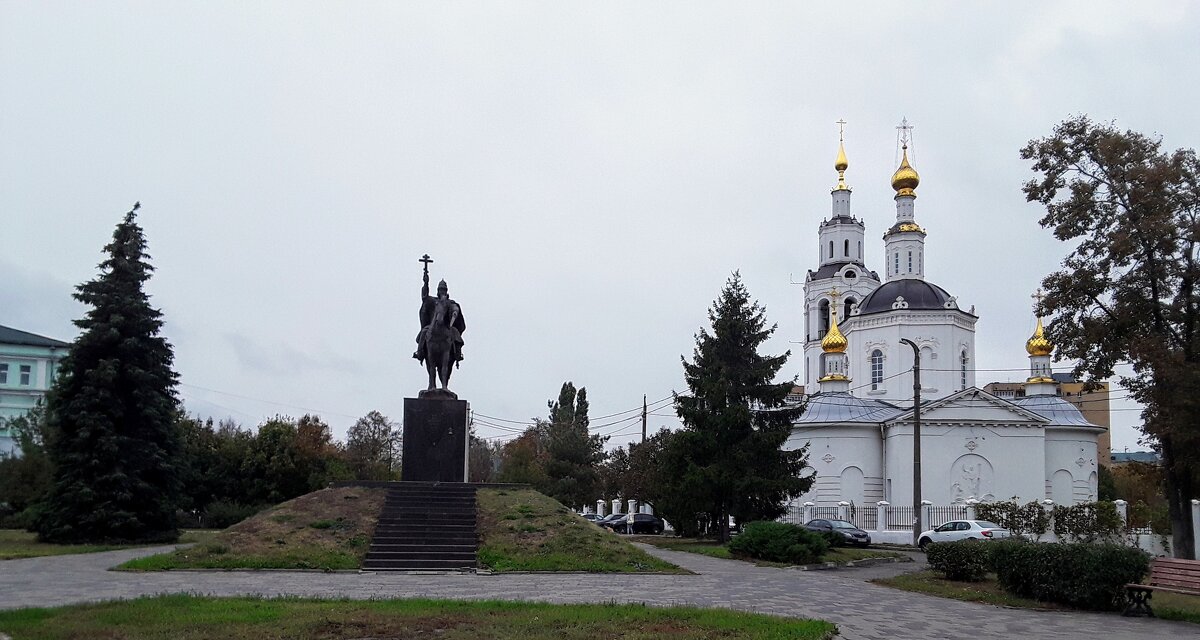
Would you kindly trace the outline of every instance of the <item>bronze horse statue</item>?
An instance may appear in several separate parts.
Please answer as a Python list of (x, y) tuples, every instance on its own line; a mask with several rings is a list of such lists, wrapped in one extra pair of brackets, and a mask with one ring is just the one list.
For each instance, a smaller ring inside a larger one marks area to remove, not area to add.
[(440, 390), (449, 392), (448, 383), (453, 367), (458, 361), (456, 343), (458, 331), (454, 327), (458, 319), (457, 305), (447, 298), (437, 297), (433, 307), (432, 319), (425, 333), (423, 358), (429, 375), (429, 383), (426, 391), (435, 391), (440, 380)]

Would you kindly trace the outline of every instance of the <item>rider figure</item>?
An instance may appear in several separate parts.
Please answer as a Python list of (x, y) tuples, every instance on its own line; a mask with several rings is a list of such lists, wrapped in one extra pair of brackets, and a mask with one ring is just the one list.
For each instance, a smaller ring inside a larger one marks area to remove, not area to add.
[(456, 365), (463, 359), (462, 352), (463, 340), (461, 335), (465, 330), (465, 323), (459, 304), (448, 297), (448, 287), (444, 280), (440, 281), (437, 291), (437, 297), (430, 296), (427, 275), (422, 287), (422, 303), (419, 314), (421, 329), (416, 338), (417, 350), (412, 356), (423, 364), (425, 356), (425, 346), (430, 326), (434, 320), (436, 308), (440, 300), (447, 305), (445, 312), (446, 323), (451, 334), (453, 347), (452, 360)]

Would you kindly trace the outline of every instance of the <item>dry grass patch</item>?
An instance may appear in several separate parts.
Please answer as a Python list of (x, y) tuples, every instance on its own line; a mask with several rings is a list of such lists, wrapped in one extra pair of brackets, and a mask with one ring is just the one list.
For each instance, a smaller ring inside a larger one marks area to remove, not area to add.
[(481, 540), (478, 556), (480, 565), (495, 571), (553, 571), (679, 573), (689, 572), (648, 554), (618, 536), (583, 519), (558, 502), (531, 489), (480, 489), (477, 493), (479, 531)]
[(117, 568), (126, 570), (211, 569), (358, 569), (366, 553), (387, 491), (381, 488), (341, 487), (317, 491), (270, 508), (219, 533), (210, 541), (170, 553), (133, 560)]

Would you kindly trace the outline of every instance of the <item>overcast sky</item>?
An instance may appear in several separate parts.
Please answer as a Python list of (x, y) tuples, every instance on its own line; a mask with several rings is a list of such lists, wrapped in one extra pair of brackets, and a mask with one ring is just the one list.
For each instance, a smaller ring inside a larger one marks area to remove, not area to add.
[[(1067, 251), (1036, 223), (1042, 210), (1025, 202), (1019, 186), (1033, 175), (1017, 150), (1073, 113), (1162, 136), (1167, 149), (1200, 145), (1200, 11), (1184, 2), (835, 3), (523, 3), (3, 2), (0, 12), (0, 324), (69, 340), (84, 309), (69, 297), (75, 285), (93, 277), (113, 228), (136, 200), (157, 271), (148, 288), (164, 314), (188, 410), (253, 426), (269, 415), (319, 413), (341, 438), (354, 419), (375, 408), (399, 421), (403, 400), (425, 385), (425, 371), (411, 358), (417, 326), (421, 254), (433, 256), (432, 281), (445, 278), (467, 321), (465, 360), (450, 384), (478, 414), (518, 422), (542, 415), (564, 379), (588, 388), (593, 420), (617, 445), (641, 430), (632, 413), (600, 419), (684, 389), (680, 360), (729, 274), (736, 269), (779, 328), (765, 351), (794, 350), (784, 377), (802, 373), (802, 280), (817, 263), (816, 226), (829, 214), (838, 118), (845, 118), (854, 212), (867, 223), (868, 267), (882, 271), (882, 233), (895, 219), (889, 178), (897, 162), (895, 127), (903, 116), (915, 125), (913, 163), (922, 176), (916, 218), (928, 231), (926, 273), (978, 313), (977, 361), (978, 381), (1023, 380), (1028, 362), (1023, 346), (1033, 327), (1029, 296)], [(1134, 406), (1115, 401), (1113, 449), (1138, 447)], [(651, 428), (675, 424), (668, 406), (651, 417)], [(508, 432), (479, 424), (480, 436), (504, 436)]]

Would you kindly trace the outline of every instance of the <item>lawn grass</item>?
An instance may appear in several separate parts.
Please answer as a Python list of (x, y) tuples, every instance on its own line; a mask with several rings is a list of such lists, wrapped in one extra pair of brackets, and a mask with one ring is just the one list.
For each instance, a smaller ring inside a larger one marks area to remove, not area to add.
[(102, 638), (109, 640), (288, 639), (415, 638), (434, 637), (445, 640), (593, 640), (597, 638), (639, 640), (663, 638), (694, 640), (713, 639), (771, 639), (826, 640), (836, 634), (836, 626), (825, 621), (793, 619), (719, 609), (602, 604), (574, 605), (485, 601), (468, 602), (427, 600), (329, 601), (290, 599), (219, 598), (175, 595), (47, 609), (25, 609), (0, 612), (0, 630), (17, 638), (35, 640)]
[[(726, 546), (711, 540), (688, 538), (675, 538), (656, 536), (634, 536), (633, 540), (666, 549), (700, 554), (718, 558), (744, 560), (750, 561), (760, 566), (779, 567), (794, 566), (786, 563), (753, 560), (733, 555)], [(839, 548), (832, 548), (822, 557), (821, 562), (833, 562), (839, 564), (871, 558), (905, 558), (904, 554), (874, 549)]]
[(215, 535), (209, 540), (190, 548), (129, 561), (119, 566), (118, 570), (155, 571), (178, 569), (288, 569), (353, 570), (359, 568), (368, 548), (385, 496), (385, 488), (344, 487), (320, 490), (270, 508)]
[(478, 559), (480, 566), (497, 572), (512, 571), (576, 571), (606, 573), (689, 573), (682, 569), (648, 554), (618, 536), (583, 519), (556, 501), (531, 489), (480, 489), (477, 493), (480, 544)]
[[(88, 553), (143, 547), (149, 545), (113, 545), (91, 544), (51, 544), (37, 541), (36, 534), (17, 529), (0, 529), (0, 560), (6, 560), (47, 556)], [(188, 530), (181, 533), (179, 543), (202, 543), (211, 540), (217, 531), (207, 530)], [(148, 546), (162, 546), (160, 543)]]
[(935, 571), (922, 571), (873, 580), (874, 583), (899, 589), (947, 598), (1002, 606), (1039, 609), (1066, 609), (1063, 606), (1015, 596), (1004, 591), (992, 575), (988, 580), (977, 582), (955, 581), (946, 579)]
[[(948, 598), (1011, 607), (1061, 610), (1070, 608), (1063, 605), (1033, 600), (1012, 595), (1003, 590), (993, 574), (981, 582), (951, 581), (932, 571), (924, 571), (887, 578), (876, 579), (872, 582), (886, 586)], [(1200, 596), (1190, 596), (1165, 592), (1155, 592), (1150, 603), (1156, 616), (1165, 619), (1200, 623)]]

